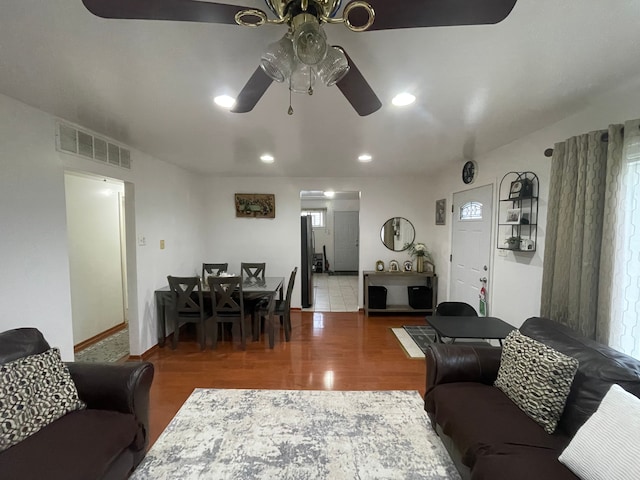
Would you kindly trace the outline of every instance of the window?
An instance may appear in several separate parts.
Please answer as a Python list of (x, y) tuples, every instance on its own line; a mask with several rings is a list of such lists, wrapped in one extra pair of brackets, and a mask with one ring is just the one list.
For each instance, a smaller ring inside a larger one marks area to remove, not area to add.
[(640, 139), (634, 139), (627, 144), (625, 152), (622, 181), (620, 185), (622, 194), (621, 198), (619, 222), (617, 231), (616, 254), (614, 269), (614, 289), (611, 300), (611, 318), (610, 345), (615, 348), (640, 360), (640, 320), (638, 313), (640, 306), (640, 151)]
[(483, 218), (483, 207), (482, 203), (472, 201), (465, 204), (460, 207), (460, 220), (478, 220)]
[(301, 216), (311, 216), (312, 220), (312, 228), (324, 228), (326, 225), (326, 209), (307, 209), (301, 211)]

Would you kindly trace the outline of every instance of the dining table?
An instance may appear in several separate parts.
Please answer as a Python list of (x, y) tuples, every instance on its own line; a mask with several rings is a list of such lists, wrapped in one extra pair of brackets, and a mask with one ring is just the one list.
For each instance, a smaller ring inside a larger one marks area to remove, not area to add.
[[(243, 295), (249, 294), (253, 299), (257, 296), (261, 296), (269, 299), (269, 317), (268, 321), (273, 325), (273, 314), (276, 295), (281, 301), (283, 298), (283, 291), (284, 277), (275, 277), (247, 277), (243, 279), (242, 287)], [(158, 345), (164, 347), (166, 340), (166, 322), (167, 306), (171, 304), (173, 298), (173, 294), (168, 285), (154, 291), (156, 310)], [(209, 299), (211, 294), (208, 284), (204, 284), (202, 289), (203, 297)], [(270, 348), (273, 348), (274, 344), (272, 329), (270, 329), (270, 339), (269, 337)]]

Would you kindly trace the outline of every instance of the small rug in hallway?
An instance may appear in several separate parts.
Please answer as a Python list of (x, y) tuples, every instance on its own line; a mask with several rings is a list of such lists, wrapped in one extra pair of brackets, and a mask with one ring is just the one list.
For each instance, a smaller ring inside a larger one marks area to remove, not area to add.
[(401, 328), (393, 328), (391, 329), (407, 354), (411, 358), (423, 358), (425, 357), (424, 353), (428, 345), (436, 341), (436, 337), (435, 332), (432, 327), (424, 325), (418, 325), (414, 326), (404, 326)]
[(453, 463), (430, 424), (419, 393), (415, 391), (320, 391), (195, 389), (132, 475), (131, 480), (217, 479), (234, 480), (260, 479), (297, 480), (443, 479), (460, 479)]
[(116, 362), (124, 358), (129, 356), (130, 351), (129, 346), (129, 333), (128, 328), (125, 328), (86, 348), (75, 353), (74, 361), (83, 362), (90, 362), (101, 363)]

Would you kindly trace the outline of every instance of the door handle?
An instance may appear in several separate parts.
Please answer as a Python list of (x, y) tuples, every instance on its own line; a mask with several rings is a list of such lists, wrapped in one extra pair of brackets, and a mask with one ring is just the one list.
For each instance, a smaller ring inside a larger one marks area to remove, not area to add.
[(487, 283), (488, 280), (487, 277), (483, 277), (478, 280), (483, 283)]

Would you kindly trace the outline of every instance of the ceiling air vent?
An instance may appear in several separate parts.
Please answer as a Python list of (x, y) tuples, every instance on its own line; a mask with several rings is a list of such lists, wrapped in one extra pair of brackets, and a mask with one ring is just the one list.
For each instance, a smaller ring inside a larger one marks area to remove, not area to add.
[(130, 150), (121, 147), (115, 144), (86, 132), (65, 124), (58, 123), (58, 140), (56, 144), (58, 150), (67, 153), (75, 154), (115, 166), (131, 169), (131, 155)]

